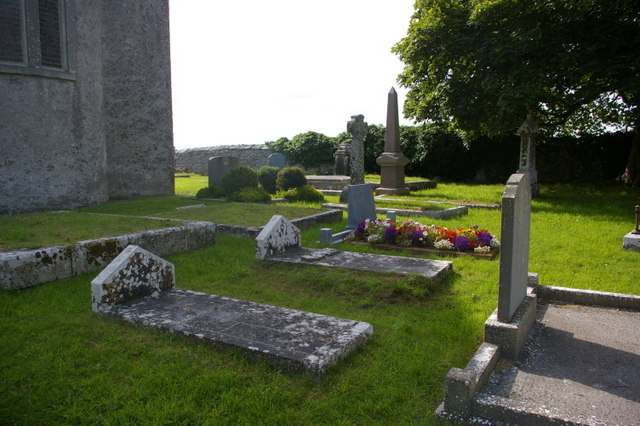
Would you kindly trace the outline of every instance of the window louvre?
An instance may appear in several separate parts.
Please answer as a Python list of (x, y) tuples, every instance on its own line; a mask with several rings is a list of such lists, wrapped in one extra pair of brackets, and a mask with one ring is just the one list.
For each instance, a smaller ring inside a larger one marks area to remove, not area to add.
[(22, 9), (20, 0), (0, 0), (0, 61), (5, 62), (24, 63), (23, 26)]
[(60, 25), (60, 17), (59, 4), (58, 0), (38, 0), (38, 6), (40, 37), (41, 61), (43, 66), (62, 68), (62, 59)]

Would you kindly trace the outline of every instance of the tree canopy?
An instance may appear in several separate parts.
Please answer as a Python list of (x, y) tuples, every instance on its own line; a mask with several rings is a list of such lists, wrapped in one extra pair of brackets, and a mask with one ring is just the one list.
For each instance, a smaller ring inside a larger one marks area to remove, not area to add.
[[(529, 113), (533, 114), (543, 128), (552, 133), (597, 134), (612, 128), (637, 128), (639, 123), (640, 87), (640, 4), (637, 0), (417, 0), (407, 35), (393, 48), (406, 66), (399, 77), (401, 84), (409, 89), (405, 106), (405, 115), (420, 121), (429, 121), (460, 130), (468, 138), (483, 135), (513, 134)], [(637, 157), (637, 137), (635, 147)]]

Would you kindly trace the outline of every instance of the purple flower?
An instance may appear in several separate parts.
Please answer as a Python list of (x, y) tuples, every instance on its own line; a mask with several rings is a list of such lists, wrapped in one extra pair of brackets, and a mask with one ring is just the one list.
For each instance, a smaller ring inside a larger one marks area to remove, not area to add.
[(409, 236), (410, 240), (412, 241), (413, 245), (420, 246), (424, 245), (428, 242), (428, 238), (429, 237), (425, 236), (425, 232), (421, 229), (415, 229)]
[(479, 232), (475, 235), (477, 235), (477, 240), (480, 245), (485, 246), (490, 246), (491, 241), (493, 237), (490, 233), (486, 232)]
[(386, 228), (384, 232), (384, 237), (385, 241), (390, 242), (394, 242), (396, 235), (396, 230), (394, 227), (390, 226)]
[(459, 250), (467, 250), (471, 248), (471, 244), (469, 240), (466, 236), (462, 235), (457, 235), (455, 238), (454, 243), (454, 247)]
[(358, 237), (363, 237), (365, 234), (366, 227), (366, 223), (364, 221), (360, 223), (359, 223), (355, 229), (354, 230), (354, 235)]

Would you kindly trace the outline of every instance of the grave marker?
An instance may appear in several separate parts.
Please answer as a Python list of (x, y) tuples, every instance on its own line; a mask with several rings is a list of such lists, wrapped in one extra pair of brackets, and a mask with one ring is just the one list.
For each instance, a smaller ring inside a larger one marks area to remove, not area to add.
[(498, 320), (504, 322), (510, 322), (527, 293), (529, 253), (530, 218), (531, 210), (531, 186), (527, 174), (513, 174), (507, 182), (502, 199), (500, 274), (499, 283)]
[(373, 219), (377, 218), (376, 213), (373, 192), (371, 185), (367, 183), (368, 184), (350, 185), (348, 187), (348, 223), (346, 229), (348, 230), (355, 229), (358, 224), (367, 218)]
[(284, 154), (275, 152), (269, 155), (268, 160), (268, 165), (273, 167), (277, 167), (278, 169), (282, 169), (286, 167), (286, 157)]
[(301, 234), (299, 229), (289, 221), (281, 215), (274, 215), (261, 231), (256, 238), (256, 257), (259, 259), (264, 259), (268, 256), (284, 252), (289, 247), (301, 247)]
[(208, 182), (209, 186), (222, 183), (222, 176), (228, 172), (232, 168), (239, 165), (239, 158), (235, 157), (211, 157), (208, 161)]
[(351, 185), (364, 184), (364, 176), (365, 172), (364, 167), (364, 141), (366, 137), (368, 129), (368, 125), (364, 120), (364, 116), (360, 114), (351, 116), (351, 120), (347, 124), (347, 131), (351, 134), (352, 138), (350, 146), (350, 169)]

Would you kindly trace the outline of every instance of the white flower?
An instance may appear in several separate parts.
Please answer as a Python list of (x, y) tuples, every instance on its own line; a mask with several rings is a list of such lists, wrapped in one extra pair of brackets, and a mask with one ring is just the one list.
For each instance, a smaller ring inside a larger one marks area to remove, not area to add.
[(441, 250), (453, 250), (454, 246), (451, 242), (446, 239), (442, 239), (442, 240), (437, 241), (434, 245), (435, 248)]
[(377, 234), (372, 234), (374, 235), (369, 235), (367, 238), (367, 242), (372, 243), (378, 243), (382, 242), (382, 238), (381, 236)]
[(491, 247), (487, 246), (481, 246), (479, 247), (475, 247), (474, 250), (475, 253), (486, 254), (490, 253), (491, 249)]
[(500, 246), (500, 241), (496, 238), (495, 237), (491, 240), (490, 245), (490, 247), (495, 248), (499, 248)]

